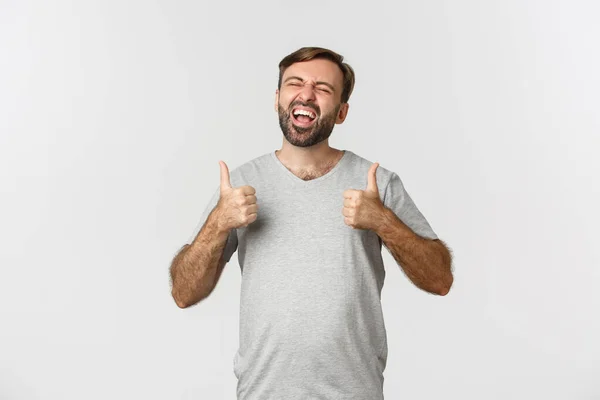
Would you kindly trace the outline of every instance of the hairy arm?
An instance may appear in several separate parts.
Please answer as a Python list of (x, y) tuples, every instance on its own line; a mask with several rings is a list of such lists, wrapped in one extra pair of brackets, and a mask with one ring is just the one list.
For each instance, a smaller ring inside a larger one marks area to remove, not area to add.
[(209, 215), (205, 223), (192, 243), (184, 245), (177, 255), (173, 259), (170, 269), (170, 273), (172, 285), (172, 295), (177, 305), (181, 308), (189, 307), (208, 297), (216, 285), (226, 263), (223, 259), (223, 255), (229, 232), (220, 227), (218, 211), (216, 207)]
[(453, 277), (451, 268), (452, 256), (446, 245), (439, 239), (431, 240), (419, 236), (400, 220), (392, 210), (385, 208), (380, 223), (376, 232), (404, 272), (415, 285), (425, 291), (443, 296), (448, 293), (453, 282)]

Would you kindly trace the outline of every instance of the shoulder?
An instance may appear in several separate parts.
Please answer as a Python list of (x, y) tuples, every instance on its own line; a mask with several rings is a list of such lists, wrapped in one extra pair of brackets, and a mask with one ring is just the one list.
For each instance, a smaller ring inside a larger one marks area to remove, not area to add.
[(385, 188), (390, 181), (394, 178), (398, 179), (398, 175), (392, 170), (382, 165), (380, 161), (375, 160), (371, 160), (359, 155), (352, 151), (346, 150), (350, 159), (349, 164), (352, 168), (356, 170), (356, 174), (367, 177), (369, 169), (370, 169), (374, 162), (380, 162), (376, 172), (378, 186), (381, 188)]
[(272, 151), (258, 156), (242, 163), (241, 164), (230, 169), (231, 182), (233, 186), (241, 186), (265, 177), (269, 175), (269, 169), (273, 168), (273, 158)]

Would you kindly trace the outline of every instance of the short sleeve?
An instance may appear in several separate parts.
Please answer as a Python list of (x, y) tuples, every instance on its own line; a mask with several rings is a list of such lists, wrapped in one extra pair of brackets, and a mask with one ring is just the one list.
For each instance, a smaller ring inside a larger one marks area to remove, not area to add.
[[(197, 224), (196, 228), (193, 233), (189, 238), (187, 243), (191, 244), (204, 225), (208, 217), (218, 202), (220, 195), (220, 190), (218, 186), (200, 218), (199, 222)], [(229, 234), (227, 240), (224, 250), (223, 256), (225, 261), (228, 262), (233, 254), (236, 250), (238, 245), (237, 234), (236, 229), (232, 229)]]
[(386, 189), (384, 196), (383, 204), (394, 212), (398, 218), (418, 235), (428, 239), (438, 239), (438, 237), (405, 189), (401, 180), (396, 173), (392, 173), (392, 175)]

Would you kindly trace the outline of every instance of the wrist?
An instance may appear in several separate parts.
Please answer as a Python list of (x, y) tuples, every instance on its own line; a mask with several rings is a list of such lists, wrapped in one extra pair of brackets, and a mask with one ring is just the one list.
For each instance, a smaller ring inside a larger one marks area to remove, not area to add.
[(215, 234), (219, 236), (228, 236), (228, 235), (232, 228), (229, 227), (227, 223), (226, 218), (218, 204), (213, 210), (213, 212), (209, 215), (208, 219), (209, 219), (208, 223), (210, 223)]
[(381, 214), (380, 222), (377, 227), (376, 232), (381, 239), (385, 241), (387, 238), (394, 237), (403, 236), (407, 238), (414, 237), (415, 233), (405, 224), (403, 223), (391, 209), (384, 207)]

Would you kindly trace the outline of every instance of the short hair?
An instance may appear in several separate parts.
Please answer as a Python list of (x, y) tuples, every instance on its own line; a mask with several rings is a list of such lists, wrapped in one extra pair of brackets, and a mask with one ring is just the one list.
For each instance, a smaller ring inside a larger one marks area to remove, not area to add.
[(342, 60), (345, 58), (341, 55), (331, 50), (319, 47), (303, 47), (288, 55), (281, 60), (279, 64), (279, 72), (278, 89), (281, 89), (282, 78), (286, 69), (290, 66), (295, 63), (307, 61), (315, 59), (326, 59), (332, 61), (339, 67), (343, 74), (343, 90), (341, 96), (341, 103), (347, 103), (353, 90), (355, 82), (355, 74), (353, 68)]

